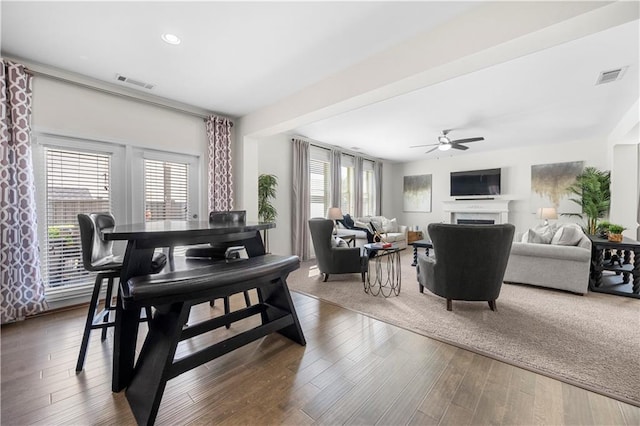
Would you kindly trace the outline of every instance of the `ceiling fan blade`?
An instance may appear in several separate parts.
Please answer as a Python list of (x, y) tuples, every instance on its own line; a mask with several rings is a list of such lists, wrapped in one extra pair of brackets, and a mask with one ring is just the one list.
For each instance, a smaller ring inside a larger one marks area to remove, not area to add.
[(452, 143), (451, 146), (451, 148), (461, 150), (466, 150), (470, 148), (468, 147), (463, 145), (455, 144), (457, 143)]
[(437, 145), (436, 147), (433, 148), (426, 152), (424, 153), (426, 154), (430, 153), (438, 149)]
[(409, 148), (426, 147), (431, 146), (435, 146), (439, 145), (439, 143), (435, 143), (435, 144), (416, 145), (417, 146), (409, 146)]
[(474, 137), (476, 138), (471, 138), (455, 140), (451, 141), (451, 143), (467, 143), (484, 140), (484, 137)]

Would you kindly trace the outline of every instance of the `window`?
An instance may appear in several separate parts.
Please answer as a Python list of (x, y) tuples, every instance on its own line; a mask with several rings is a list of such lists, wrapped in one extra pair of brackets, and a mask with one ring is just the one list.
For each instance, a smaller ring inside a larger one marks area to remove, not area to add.
[(362, 183), (362, 195), (363, 193), (362, 212), (363, 216), (374, 216), (376, 213), (375, 182), (374, 167), (374, 162), (369, 160), (363, 160)]
[(82, 262), (81, 247), (77, 213), (111, 211), (111, 156), (106, 154), (56, 149), (45, 149), (46, 173), (46, 214), (43, 265), (43, 273), (45, 281), (50, 288), (65, 286), (73, 286), (91, 283), (94, 279), (84, 269)]
[(311, 146), (310, 149), (310, 163), (309, 167), (310, 171), (310, 217), (325, 217), (327, 210), (330, 206), (330, 171), (329, 152), (324, 149)]
[(145, 221), (176, 220), (187, 220), (189, 216), (188, 212), (189, 205), (188, 201), (189, 191), (188, 181), (189, 169), (189, 164), (184, 164), (144, 159), (144, 197), (145, 203), (144, 207), (145, 217)]
[[(85, 272), (82, 262), (77, 214), (104, 211), (112, 212), (118, 223), (138, 223), (147, 220), (175, 220), (198, 219), (200, 210), (200, 157), (139, 148), (113, 143), (43, 133), (34, 136), (34, 165), (42, 272), (46, 287), (47, 302), (59, 302), (91, 294), (95, 275)], [(123, 255), (126, 245), (116, 241), (113, 254)]]
[(345, 213), (355, 214), (355, 164), (354, 157), (349, 155), (341, 155), (341, 210)]

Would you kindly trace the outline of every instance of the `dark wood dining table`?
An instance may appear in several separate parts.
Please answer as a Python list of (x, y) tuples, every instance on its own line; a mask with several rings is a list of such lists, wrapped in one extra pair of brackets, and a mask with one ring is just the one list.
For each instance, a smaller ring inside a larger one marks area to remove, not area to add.
[[(217, 243), (233, 245), (245, 245), (249, 257), (258, 256), (266, 253), (259, 231), (275, 227), (275, 223), (257, 222), (231, 223), (210, 223), (206, 221), (158, 221), (134, 224), (125, 224), (102, 230), (103, 239), (110, 241), (128, 241), (123, 261), (123, 267), (120, 278), (120, 283), (126, 283), (130, 278), (150, 274), (153, 254), (156, 248), (161, 248), (209, 243)], [(119, 392), (128, 386), (133, 375), (136, 344), (140, 312), (123, 309), (119, 292), (115, 323), (112, 378), (112, 391)]]

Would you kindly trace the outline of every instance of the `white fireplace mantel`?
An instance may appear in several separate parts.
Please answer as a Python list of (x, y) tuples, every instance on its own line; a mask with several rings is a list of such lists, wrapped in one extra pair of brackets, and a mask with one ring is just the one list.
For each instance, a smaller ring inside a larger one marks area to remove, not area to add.
[(509, 204), (510, 200), (482, 199), (476, 199), (472, 200), (443, 201), (443, 222), (455, 224), (459, 220), (491, 220), (496, 224), (508, 223)]

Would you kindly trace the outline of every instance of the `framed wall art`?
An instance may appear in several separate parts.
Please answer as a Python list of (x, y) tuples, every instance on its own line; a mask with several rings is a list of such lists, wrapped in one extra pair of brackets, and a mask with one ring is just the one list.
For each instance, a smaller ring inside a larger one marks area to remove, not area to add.
[(432, 174), (426, 175), (404, 176), (403, 189), (403, 210), (406, 212), (431, 212), (432, 188)]

